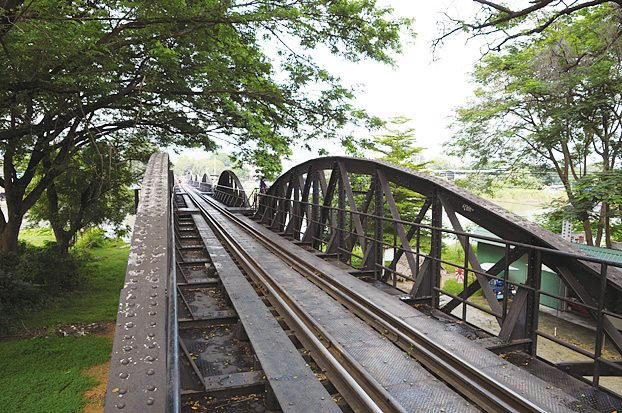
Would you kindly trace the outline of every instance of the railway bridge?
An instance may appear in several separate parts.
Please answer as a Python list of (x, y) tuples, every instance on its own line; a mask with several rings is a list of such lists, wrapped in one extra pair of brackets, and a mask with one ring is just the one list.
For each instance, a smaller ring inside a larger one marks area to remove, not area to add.
[[(105, 412), (226, 412), (469, 412), (614, 412), (622, 408), (622, 273), (616, 261), (593, 257), (569, 242), (442, 179), (378, 161), (341, 157), (318, 158), (299, 165), (280, 176), (266, 193), (247, 192), (232, 171), (223, 172), (215, 185), (205, 176), (174, 177), (165, 152), (152, 155), (142, 185), (124, 288), (121, 292), (105, 406)], [(483, 246), (494, 246), (499, 255), (495, 262), (481, 262)], [(552, 291), (551, 279), (560, 287)]]

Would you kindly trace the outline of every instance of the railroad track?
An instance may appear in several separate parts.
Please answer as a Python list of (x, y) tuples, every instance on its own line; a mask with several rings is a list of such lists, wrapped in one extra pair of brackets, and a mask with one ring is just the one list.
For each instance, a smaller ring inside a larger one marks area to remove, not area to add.
[(211, 199), (189, 190), (188, 194), (216, 235), (241, 267), (266, 294), (270, 302), (285, 319), (305, 347), (311, 351), (313, 357), (326, 372), (331, 381), (355, 411), (405, 411), (403, 407), (355, 360), (301, 307), (245, 249), (243, 245), (218, 222), (207, 209), (205, 204), (227, 217), (304, 277), (317, 286), (409, 354), (436, 377), (484, 411), (495, 412), (542, 412), (547, 411), (522, 395), (492, 378), (429, 339), (424, 332), (419, 331), (357, 292), (350, 289), (317, 268), (311, 268), (291, 251), (283, 250), (271, 239), (246, 222)]

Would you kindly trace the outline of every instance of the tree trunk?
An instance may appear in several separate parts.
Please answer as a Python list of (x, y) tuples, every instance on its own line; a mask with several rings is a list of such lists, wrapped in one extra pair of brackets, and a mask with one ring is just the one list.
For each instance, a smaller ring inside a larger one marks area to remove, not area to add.
[(18, 238), (21, 225), (22, 221), (22, 217), (11, 217), (8, 222), (4, 225), (0, 231), (0, 251), (5, 252), (16, 252), (18, 247)]
[(610, 208), (608, 204), (604, 203), (605, 208), (604, 209), (604, 218), (605, 244), (606, 248), (612, 248), (611, 231), (610, 212)]
[(605, 225), (606, 225), (605, 218), (607, 211), (607, 207), (606, 203), (602, 202), (599, 214), (599, 219), (597, 225), (597, 234), (595, 243), (595, 246), (600, 246), (602, 241)]
[(591, 224), (589, 220), (589, 216), (586, 215), (581, 217), (581, 221), (584, 229), (585, 234), (585, 238), (587, 245), (592, 246), (594, 245), (593, 238), (593, 236)]

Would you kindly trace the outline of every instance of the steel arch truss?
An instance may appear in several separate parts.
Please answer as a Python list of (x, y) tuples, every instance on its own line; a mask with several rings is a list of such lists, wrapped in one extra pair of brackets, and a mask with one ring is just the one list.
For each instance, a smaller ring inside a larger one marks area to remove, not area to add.
[(214, 190), (214, 198), (220, 202), (230, 207), (241, 207), (246, 208), (251, 207), (244, 189), (239, 179), (233, 171), (229, 170), (225, 170), (220, 174), (217, 185)]
[[(348, 263), (358, 269), (357, 275), (368, 276), (397, 285), (400, 280), (409, 280), (410, 299), (431, 305), (455, 316), (461, 308), (465, 320), (467, 306), (494, 315), (499, 325), (498, 337), (507, 343), (519, 344), (534, 355), (538, 336), (550, 337), (538, 329), (539, 304), (541, 295), (547, 295), (541, 289), (541, 273), (544, 265), (553, 270), (565, 284), (574, 300), (589, 311), (598, 326), (598, 337), (594, 358), (598, 365), (604, 332), (619, 351), (622, 347), (622, 336), (612, 322), (614, 314), (607, 311), (620, 313), (622, 302), (622, 277), (614, 263), (604, 263), (587, 256), (576, 247), (538, 226), (440, 178), (382, 162), (346, 157), (327, 157), (308, 161), (291, 169), (278, 178), (266, 194), (261, 194), (255, 218), (275, 231)], [(499, 243), (506, 250), (502, 259), (483, 268), (476, 255), (472, 243), (476, 239)], [(462, 292), (453, 294), (441, 289), (441, 264), (450, 264), (465, 271)], [(512, 282), (508, 277), (510, 265), (525, 256), (528, 264), (527, 277), (523, 282)], [(459, 241), (463, 257), (460, 262), (449, 262), (442, 243), (449, 238)], [(464, 221), (469, 221), (493, 233), (500, 239), (465, 233)], [(505, 294), (503, 300), (499, 302), (490, 280), (501, 280)], [(482, 290), (484, 304), (473, 302), (473, 294)], [(516, 294), (511, 302), (506, 298), (512, 285), (516, 286)], [(566, 303), (568, 296), (552, 296)], [(231, 187), (231, 181), (223, 181), (223, 185)]]
[(213, 192), (213, 184), (210, 176), (206, 173), (205, 173), (199, 183), (199, 189), (200, 191), (208, 194), (212, 194)]

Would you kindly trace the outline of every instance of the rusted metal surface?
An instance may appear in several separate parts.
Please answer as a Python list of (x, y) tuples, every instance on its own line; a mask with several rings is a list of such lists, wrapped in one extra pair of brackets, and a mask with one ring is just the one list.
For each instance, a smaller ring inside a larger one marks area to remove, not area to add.
[[(384, 336), (412, 355), (432, 372), (441, 377), (469, 398), (478, 402), (479, 406), (487, 411), (551, 411), (566, 412), (571, 405), (573, 411), (595, 411), (587, 405), (579, 409), (574, 408), (579, 402), (571, 395), (515, 367), (484, 348), (475, 344), (459, 334), (446, 330), (441, 322), (425, 315), (397, 300), (390, 300), (384, 293), (364, 282), (350, 276), (348, 272), (337, 268), (298, 246), (291, 245), (287, 240), (276, 236), (265, 228), (243, 217), (235, 216), (234, 220), (268, 247), (269, 252), (257, 251), (258, 256), (268, 257), (272, 253), (285, 261), (286, 267), (274, 270), (274, 274), (282, 274), (281, 280), (284, 284), (299, 283), (293, 275), (287, 274), (287, 265), (304, 275), (326, 291), (334, 298), (371, 325), (375, 325)], [(291, 288), (312, 314), (319, 314), (323, 324), (328, 329), (331, 324), (330, 303), (321, 301), (317, 293), (307, 293), (300, 286)], [(445, 401), (435, 405), (431, 397), (432, 393), (443, 401), (442, 392), (434, 391), (424, 379), (418, 379), (427, 389), (426, 395), (411, 390), (407, 395), (418, 402), (425, 401), (427, 407), (418, 406), (425, 411), (443, 407), (451, 411), (451, 403)], [(338, 319), (344, 330), (338, 333), (339, 342), (355, 350), (357, 356), (362, 357), (366, 349), (348, 342), (355, 329), (342, 313)], [(406, 377), (396, 369), (402, 368), (405, 360), (390, 363), (394, 376)], [(378, 349), (376, 354), (382, 354), (384, 359), (390, 359), (389, 353)], [(374, 365), (373, 355), (363, 361), (368, 366)], [(373, 339), (365, 338), (365, 347), (373, 347)], [(252, 251), (261, 247), (253, 247), (249, 241), (243, 241)], [(272, 265), (274, 259), (263, 258)], [(241, 240), (245, 239), (241, 232), (237, 233)]]
[(249, 207), (250, 205), (245, 191), (238, 177), (233, 171), (225, 170), (220, 175), (217, 184), (214, 189), (214, 198), (227, 205), (233, 207)]
[(167, 357), (168, 338), (167, 329), (167, 281), (169, 274), (170, 211), (168, 154), (157, 153), (151, 156), (142, 184), (141, 198), (134, 227), (124, 287), (121, 291), (105, 404), (105, 412), (109, 413), (121, 411), (138, 412), (162, 412), (169, 411), (168, 383), (169, 369)]
[(327, 392), (320, 383), (268, 309), (258, 296), (202, 217), (194, 217), (198, 229), (214, 264), (219, 270), (221, 280), (235, 309), (241, 314), (241, 321), (255, 351), (267, 379), (284, 412), (295, 412), (308, 411), (336, 413), (340, 411)]
[[(292, 168), (275, 181), (267, 194), (261, 194), (255, 218), (274, 231), (295, 241), (307, 244), (363, 271), (373, 271), (377, 281), (389, 282), (396, 288), (398, 277), (412, 282), (407, 299), (456, 315), (454, 310), (460, 305), (465, 322), (469, 308), (494, 316), (500, 327), (499, 337), (508, 344), (519, 342), (531, 355), (536, 355), (538, 337), (543, 337), (574, 351), (576, 346), (555, 338), (551, 339), (538, 328), (539, 297), (547, 296), (567, 305), (579, 305), (591, 316), (596, 327), (594, 351), (580, 353), (594, 359), (593, 385), (598, 385), (600, 368), (610, 373), (610, 362), (602, 357), (603, 333), (622, 355), (622, 335), (613, 322), (622, 318), (622, 272), (619, 264), (591, 257), (557, 235), (447, 181), (424, 173), (382, 162), (348, 157), (326, 157), (308, 161)], [(483, 269), (470, 243), (474, 240), (492, 241), (505, 247), (504, 257), (489, 268)], [(463, 269), (463, 292), (456, 296), (441, 287), (441, 264)], [(403, 219), (405, 211), (400, 211), (395, 197), (401, 191), (410, 191), (420, 198), (420, 210), (407, 221)], [(542, 271), (546, 266), (557, 274), (568, 292), (562, 297), (543, 290), (541, 283)], [(448, 238), (459, 242), (466, 257), (463, 262), (448, 262), (443, 253), (443, 241)], [(527, 278), (523, 281), (509, 280), (509, 266), (523, 256), (527, 257)], [(467, 219), (499, 237), (495, 239), (465, 232), (459, 219)], [(498, 303), (498, 295), (490, 285), (494, 282), (503, 284), (502, 302)], [(385, 265), (382, 249), (393, 249), (393, 261)], [(472, 295), (479, 290), (483, 291), (485, 303), (474, 303)], [(516, 289), (515, 299), (509, 304), (508, 285)], [(400, 258), (404, 258), (405, 270), (396, 268)], [(451, 230), (442, 224), (448, 218)]]

